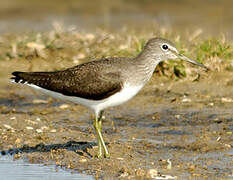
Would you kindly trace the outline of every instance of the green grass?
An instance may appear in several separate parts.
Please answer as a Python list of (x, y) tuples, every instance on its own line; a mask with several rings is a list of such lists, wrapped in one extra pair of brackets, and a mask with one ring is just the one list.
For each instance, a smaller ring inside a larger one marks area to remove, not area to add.
[[(59, 68), (59, 62), (67, 63), (75, 65), (81, 63), (100, 58), (113, 56), (117, 57), (122, 56), (134, 57), (142, 50), (147, 40), (152, 37), (159, 36), (167, 38), (175, 42), (180, 52), (206, 65), (211, 69), (215, 69), (217, 65), (219, 70), (232, 70), (233, 50), (232, 43), (226, 42), (225, 43), (224, 38), (213, 38), (207, 39), (197, 38), (191, 41), (185, 38), (181, 40), (180, 36), (172, 33), (164, 33), (161, 31), (144, 33), (146, 32), (131, 32), (129, 29), (127, 33), (123, 32), (113, 33), (102, 30), (99, 30), (94, 33), (79, 32), (75, 31), (67, 32), (63, 26), (59, 31), (55, 29), (50, 32), (42, 33), (37, 33), (33, 32), (22, 35), (18, 35), (14, 34), (5, 36), (2, 37), (0, 45), (0, 60), (5, 61), (22, 60), (31, 62), (40, 60), (44, 60), (52, 65), (57, 64), (56, 69)], [(181, 61), (166, 61), (159, 65), (155, 72), (170, 77), (183, 78), (195, 74), (195, 71), (191, 71), (197, 67), (188, 65), (188, 63)]]
[(213, 57), (217, 57), (222, 59), (223, 60), (232, 60), (233, 58), (233, 50), (232, 46), (229, 45), (231, 44), (224, 43), (217, 39), (208, 39), (210, 40), (201, 41), (196, 50), (197, 55), (197, 59), (199, 62), (203, 62), (203, 60), (208, 59)]

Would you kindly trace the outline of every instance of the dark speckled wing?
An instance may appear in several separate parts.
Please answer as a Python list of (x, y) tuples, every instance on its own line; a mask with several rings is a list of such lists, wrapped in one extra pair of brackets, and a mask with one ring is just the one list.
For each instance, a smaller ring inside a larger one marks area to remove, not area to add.
[(12, 75), (15, 76), (11, 78), (17, 83), (23, 83), (27, 82), (29, 84), (33, 84), (42, 88), (63, 94), (63, 95), (81, 97), (79, 98), (84, 98), (92, 100), (101, 100), (107, 98), (115, 93), (120, 91), (123, 84), (120, 78), (120, 72), (113, 72), (105, 71), (101, 68), (104, 68), (103, 65), (93, 62), (84, 64), (62, 71), (50, 72), (13, 72)]

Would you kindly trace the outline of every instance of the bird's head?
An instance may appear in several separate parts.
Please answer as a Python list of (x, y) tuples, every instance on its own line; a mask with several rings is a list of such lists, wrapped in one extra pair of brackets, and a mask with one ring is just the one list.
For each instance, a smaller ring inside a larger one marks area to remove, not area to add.
[(188, 62), (199, 66), (204, 68), (208, 69), (207, 67), (202, 64), (199, 63), (179, 53), (180, 52), (176, 49), (175, 44), (170, 41), (166, 39), (160, 38), (151, 38), (146, 44), (144, 48), (144, 52), (145, 51), (153, 57), (157, 58), (154, 60), (161, 62), (159, 61), (170, 60), (180, 59)]

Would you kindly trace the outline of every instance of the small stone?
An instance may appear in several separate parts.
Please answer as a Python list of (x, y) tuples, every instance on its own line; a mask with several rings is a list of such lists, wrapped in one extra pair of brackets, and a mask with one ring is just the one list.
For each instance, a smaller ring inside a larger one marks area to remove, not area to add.
[(42, 126), (41, 129), (43, 130), (45, 130), (50, 129), (46, 126)]
[(223, 102), (227, 102), (228, 103), (233, 102), (233, 99), (229, 98), (223, 98), (225, 97), (221, 98), (222, 103)]
[(41, 129), (36, 129), (37, 134), (38, 133), (42, 133), (44, 131)]
[(163, 88), (164, 84), (165, 83), (160, 83), (160, 87), (161, 85)]
[(3, 126), (7, 129), (13, 129), (10, 125), (4, 124)]
[(187, 102), (191, 102), (191, 99), (187, 98), (184, 98), (183, 100), (182, 98), (182, 102), (186, 103)]
[(52, 129), (51, 131), (50, 129), (50, 132), (55, 133), (56, 131), (56, 129)]
[(80, 64), (80, 61), (78, 59), (74, 59), (73, 62), (75, 64)]
[(33, 102), (33, 104), (47, 104), (49, 102), (46, 100), (39, 99), (35, 99), (31, 102)]
[(38, 121), (40, 121), (40, 118), (38, 117), (35, 119)]
[(175, 115), (175, 118), (180, 119), (180, 115)]
[(63, 104), (58, 107), (61, 109), (66, 109), (70, 107), (68, 104)]
[(116, 159), (120, 160), (124, 160), (124, 158), (119, 157)]
[(82, 163), (87, 162), (87, 159), (80, 159), (79, 162)]
[(231, 148), (231, 145), (229, 144), (225, 144), (226, 147)]
[(220, 141), (221, 139), (221, 137), (219, 136), (216, 141)]
[(85, 54), (81, 53), (77, 54), (77, 55), (72, 57), (73, 63), (78, 64), (82, 63), (81, 62), (80, 60), (85, 58), (87, 56)]
[(33, 130), (35, 128), (28, 126), (27, 125), (26, 129), (31, 130)]
[(17, 138), (15, 141), (16, 144), (19, 144), (21, 141), (21, 139)]
[(15, 120), (17, 118), (15, 117), (11, 117), (10, 120)]
[(19, 154), (14, 154), (14, 159), (18, 159), (21, 158), (21, 153), (17, 153)]

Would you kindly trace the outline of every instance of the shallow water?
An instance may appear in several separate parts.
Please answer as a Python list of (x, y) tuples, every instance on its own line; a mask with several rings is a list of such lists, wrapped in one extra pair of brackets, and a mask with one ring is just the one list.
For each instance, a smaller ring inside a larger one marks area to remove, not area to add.
[(13, 157), (9, 156), (0, 156), (0, 174), (1, 180), (42, 180), (40, 179), (47, 180), (67, 180), (65, 179), (74, 180), (72, 179), (79, 180), (90, 180), (95, 179), (91, 176), (79, 174), (76, 172), (66, 171), (60, 168), (53, 165), (46, 166), (41, 164), (32, 164), (24, 162), (22, 159), (18, 160), (13, 160)]

